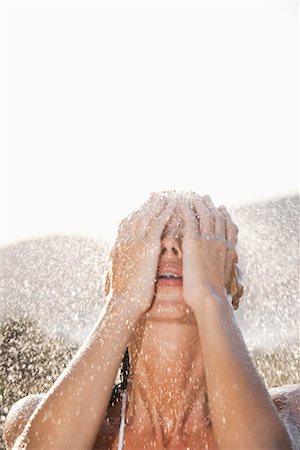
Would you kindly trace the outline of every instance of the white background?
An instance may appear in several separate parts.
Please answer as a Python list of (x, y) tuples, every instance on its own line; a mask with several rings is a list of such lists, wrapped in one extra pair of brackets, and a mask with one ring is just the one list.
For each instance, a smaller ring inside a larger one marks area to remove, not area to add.
[(298, 133), (298, 81), (299, 75), (298, 6), (297, 2), (102, 2), (8, 2), (1, 3), (1, 187), (1, 240), (3, 245), (17, 240), (56, 233), (89, 235), (109, 239), (114, 235), (119, 220), (143, 202), (152, 190), (177, 189), (209, 193), (217, 204), (224, 203), (228, 206), (296, 192), (299, 186)]

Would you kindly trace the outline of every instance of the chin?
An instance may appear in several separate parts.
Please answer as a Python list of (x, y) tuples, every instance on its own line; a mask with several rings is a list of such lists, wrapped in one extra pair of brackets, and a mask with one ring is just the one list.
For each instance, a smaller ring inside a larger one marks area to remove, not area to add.
[(148, 320), (171, 321), (195, 323), (195, 317), (191, 308), (188, 306), (183, 297), (182, 289), (158, 289), (152, 305), (148, 311), (146, 317)]
[(182, 288), (158, 288), (154, 299), (154, 303), (166, 302), (170, 301), (183, 303), (186, 304), (183, 295)]

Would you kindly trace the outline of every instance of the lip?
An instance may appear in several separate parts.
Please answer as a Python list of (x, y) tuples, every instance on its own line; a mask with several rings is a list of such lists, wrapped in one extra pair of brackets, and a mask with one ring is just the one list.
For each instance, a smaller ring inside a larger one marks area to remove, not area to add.
[(177, 287), (178, 288), (183, 286), (183, 282), (182, 278), (177, 278), (179, 279), (158, 279), (157, 283), (157, 287), (161, 287), (160, 288), (164, 287), (169, 288), (173, 288)]
[(182, 267), (178, 265), (170, 263), (164, 263), (159, 266), (157, 277), (164, 273), (169, 273), (182, 277)]

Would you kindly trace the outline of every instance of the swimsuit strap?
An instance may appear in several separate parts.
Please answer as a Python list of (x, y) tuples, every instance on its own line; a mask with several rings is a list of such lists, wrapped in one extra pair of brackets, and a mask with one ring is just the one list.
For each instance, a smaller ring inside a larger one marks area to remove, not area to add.
[(125, 418), (126, 400), (126, 391), (125, 391), (121, 393), (122, 397), (122, 404), (121, 417), (121, 421), (119, 439), (118, 446), (118, 450), (122, 450), (123, 445), (123, 441), (125, 425)]

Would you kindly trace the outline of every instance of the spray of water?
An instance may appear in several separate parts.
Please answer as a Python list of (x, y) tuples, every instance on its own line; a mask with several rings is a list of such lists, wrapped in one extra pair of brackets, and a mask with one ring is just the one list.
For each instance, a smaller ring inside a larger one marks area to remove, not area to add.
[[(103, 306), (104, 280), (103, 276), (108, 254), (108, 243), (77, 236), (56, 236), (17, 243), (1, 250), (0, 321), (0, 420), (2, 426), (11, 405), (17, 400), (27, 394), (47, 391), (83, 341), (98, 317)], [(298, 321), (300, 314), (299, 287), (299, 196), (295, 195), (232, 209), (231, 213), (239, 228), (239, 261), (244, 274), (245, 291), (236, 314), (242, 331), (257, 367), (269, 387), (300, 382), (299, 365), (300, 338)], [(2, 440), (0, 446), (4, 448)]]

